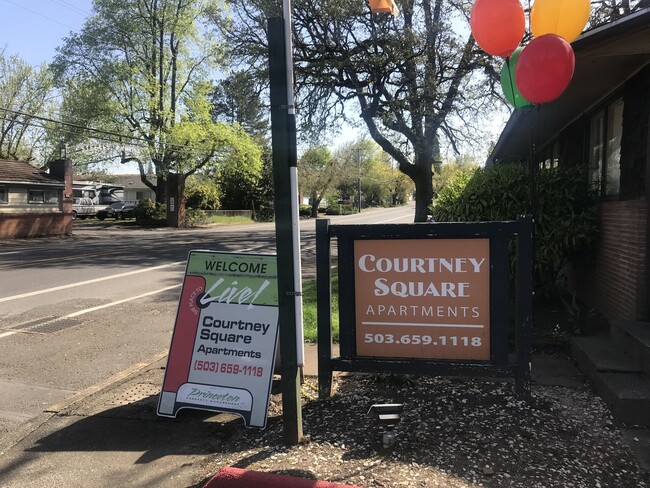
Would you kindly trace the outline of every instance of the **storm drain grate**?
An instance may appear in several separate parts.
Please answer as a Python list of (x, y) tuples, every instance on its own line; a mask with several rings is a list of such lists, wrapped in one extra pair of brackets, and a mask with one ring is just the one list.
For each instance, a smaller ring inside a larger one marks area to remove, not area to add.
[(137, 384), (115, 396), (110, 402), (112, 405), (119, 406), (127, 405), (135, 403), (140, 403), (144, 401), (157, 401), (157, 398), (160, 392), (160, 387), (161, 386), (147, 383), (142, 384)]
[(57, 319), (35, 324), (24, 325), (16, 328), (29, 332), (47, 334), (52, 333), (78, 325), (80, 322), (78, 319), (65, 318), (61, 319)]
[(22, 323), (16, 325), (12, 325), (8, 327), (8, 329), (15, 330), (24, 330), (37, 325), (54, 320), (56, 320), (56, 316), (48, 316), (46, 317), (42, 317)]

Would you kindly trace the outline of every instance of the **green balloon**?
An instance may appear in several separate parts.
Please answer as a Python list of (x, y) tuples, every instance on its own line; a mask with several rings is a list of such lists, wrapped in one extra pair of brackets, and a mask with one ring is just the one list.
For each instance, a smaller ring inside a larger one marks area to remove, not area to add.
[(501, 84), (504, 95), (510, 104), (516, 108), (520, 108), (531, 105), (533, 104), (523, 97), (516, 86), (515, 77), (516, 65), (523, 47), (518, 47), (504, 63), (502, 67), (500, 76)]

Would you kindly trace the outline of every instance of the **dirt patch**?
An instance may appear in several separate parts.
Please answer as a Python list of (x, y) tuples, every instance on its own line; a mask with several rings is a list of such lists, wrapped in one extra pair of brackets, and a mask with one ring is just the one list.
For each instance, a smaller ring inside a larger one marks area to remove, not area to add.
[[(306, 440), (295, 447), (285, 447), (282, 442), (281, 399), (274, 395), (268, 427), (265, 431), (238, 428), (205, 467), (206, 479), (194, 486), (199, 487), (223, 465), (370, 487), (645, 487), (650, 486), (650, 477), (640, 468), (623, 443), (620, 433), (603, 402), (586, 387), (572, 388), (534, 385), (532, 401), (528, 403), (516, 400), (512, 383), (462, 379), (354, 375), (335, 378), (333, 397), (318, 401), (316, 379), (308, 379), (303, 386), (303, 422)], [(396, 444), (387, 450), (382, 447), (382, 428), (366, 414), (373, 403), (404, 403), (403, 417), (396, 428)]]

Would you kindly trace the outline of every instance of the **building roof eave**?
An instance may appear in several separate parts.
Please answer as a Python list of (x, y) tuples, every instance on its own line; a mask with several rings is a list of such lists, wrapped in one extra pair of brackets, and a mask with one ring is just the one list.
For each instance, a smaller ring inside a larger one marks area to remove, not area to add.
[(619, 89), (631, 77), (650, 64), (650, 7), (636, 13), (587, 32), (572, 44), (576, 57), (574, 76), (567, 90), (556, 100), (550, 103), (516, 110), (510, 116), (490, 156), (490, 160), (499, 163), (526, 160), (534, 150), (538, 150), (548, 143), (571, 123), (594, 109), (596, 105)]

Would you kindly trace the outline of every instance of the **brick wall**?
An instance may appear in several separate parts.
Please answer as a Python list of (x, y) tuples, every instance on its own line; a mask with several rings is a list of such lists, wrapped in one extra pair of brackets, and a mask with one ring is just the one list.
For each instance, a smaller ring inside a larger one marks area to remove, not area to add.
[(0, 238), (18, 238), (48, 236), (68, 235), (72, 233), (72, 223), (71, 214), (56, 213), (28, 214), (0, 214)]
[(582, 300), (609, 318), (639, 320), (648, 319), (644, 316), (646, 302), (648, 298), (647, 283), (645, 283), (646, 235), (648, 204), (645, 200), (629, 200), (625, 201), (604, 202), (600, 205), (601, 225), (601, 232), (596, 260), (589, 265), (576, 268), (575, 282), (577, 295)]

